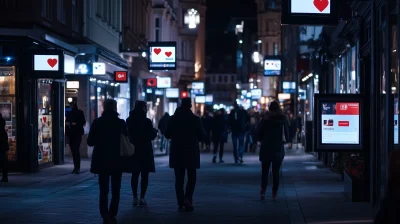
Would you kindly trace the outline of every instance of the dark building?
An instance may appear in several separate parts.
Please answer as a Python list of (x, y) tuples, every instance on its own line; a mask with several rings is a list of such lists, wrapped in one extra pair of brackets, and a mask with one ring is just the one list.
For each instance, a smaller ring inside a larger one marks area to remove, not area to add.
[(33, 172), (44, 166), (51, 164), (62, 164), (64, 160), (64, 136), (58, 133), (63, 133), (64, 125), (64, 59), (65, 55), (74, 57), (78, 53), (78, 49), (67, 43), (79, 43), (82, 39), (83, 24), (82, 20), (83, 0), (61, 1), (44, 0), (40, 1), (24, 0), (18, 1), (8, 0), (0, 2), (0, 84), (3, 88), (0, 92), (0, 102), (1, 112), (6, 119), (10, 145), (8, 156), (11, 168), (16, 170)]

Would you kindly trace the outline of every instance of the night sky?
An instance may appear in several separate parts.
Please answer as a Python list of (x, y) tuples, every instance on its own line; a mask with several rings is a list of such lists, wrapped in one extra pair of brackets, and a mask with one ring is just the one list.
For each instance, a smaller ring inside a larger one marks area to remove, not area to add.
[(256, 18), (257, 14), (256, 9), (256, 5), (254, 0), (208, 0), (207, 3), (206, 28), (207, 32), (206, 49), (206, 53), (208, 57), (212, 57), (213, 64), (219, 64), (218, 60), (221, 60), (221, 55), (230, 55), (235, 54), (236, 39), (230, 35), (230, 36), (225, 33), (232, 18), (242, 17), (246, 18), (251, 17)]

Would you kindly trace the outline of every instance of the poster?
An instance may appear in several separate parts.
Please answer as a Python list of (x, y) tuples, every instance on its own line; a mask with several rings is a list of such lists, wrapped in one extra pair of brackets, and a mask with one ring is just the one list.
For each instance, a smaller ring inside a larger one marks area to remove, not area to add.
[(48, 163), (48, 162), (52, 162), (52, 124), (51, 115), (39, 115), (38, 130), (38, 160), (39, 164)]
[(1, 113), (3, 118), (4, 118), (6, 122), (11, 122), (12, 120), (12, 103), (10, 102), (0, 102), (0, 113)]
[(322, 124), (321, 130), (322, 144), (360, 144), (360, 106), (358, 102), (338, 102), (336, 103), (328, 102), (326, 103), (322, 103), (321, 126)]

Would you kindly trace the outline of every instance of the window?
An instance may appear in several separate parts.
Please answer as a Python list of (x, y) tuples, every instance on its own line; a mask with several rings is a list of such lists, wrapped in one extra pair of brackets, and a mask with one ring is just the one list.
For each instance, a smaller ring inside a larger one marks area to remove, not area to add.
[(97, 0), (96, 3), (96, 16), (102, 18), (103, 16), (103, 3), (104, 5), (103, 1), (105, 0)]
[(212, 83), (215, 83), (216, 82), (216, 78), (215, 74), (212, 78)]
[(50, 4), (51, 0), (42, 0), (42, 17), (46, 19), (51, 20), (51, 6)]
[(278, 55), (279, 53), (279, 48), (277, 43), (274, 43), (273, 46), (273, 53), (274, 55)]
[(159, 31), (160, 30), (156, 29), (155, 34), (155, 41), (159, 41)]
[(268, 32), (270, 27), (269, 26), (269, 21), (268, 19), (265, 23), (265, 31)]
[(228, 76), (224, 76), (224, 82), (227, 83), (228, 83)]
[(72, 0), (72, 27), (74, 31), (78, 31), (79, 27), (78, 22), (78, 7), (77, 2), (76, 0)]
[(155, 41), (159, 41), (160, 37), (159, 38), (160, 32), (160, 20), (159, 18), (155, 18)]
[(270, 55), (269, 52), (269, 46), (268, 48), (269, 43), (267, 42), (266, 41), (265, 48), (265, 53), (266, 55)]
[(64, 0), (57, 0), (57, 20), (62, 23), (63, 23), (67, 22), (64, 20), (66, 20), (64, 4)]
[(233, 74), (231, 77), (231, 82), (234, 83), (235, 81), (235, 76)]
[(222, 83), (222, 76), (218, 76), (218, 79), (219, 83)]

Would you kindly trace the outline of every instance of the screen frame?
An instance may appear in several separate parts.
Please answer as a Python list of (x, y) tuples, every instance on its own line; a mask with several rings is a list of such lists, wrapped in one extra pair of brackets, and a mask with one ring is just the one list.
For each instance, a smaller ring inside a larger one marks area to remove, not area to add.
[[(314, 94), (314, 99), (313, 132), (313, 151), (318, 152), (359, 152), (364, 150), (364, 142), (363, 116), (364, 102), (362, 94)], [(320, 106), (322, 102), (355, 102), (359, 103), (359, 144), (342, 144), (322, 143), (322, 121), (321, 117), (322, 113)]]
[[(282, 70), (283, 64), (282, 57), (280, 56), (265, 56), (263, 60), (263, 66), (262, 64), (263, 72), (263, 77), (281, 77), (282, 75)], [(265, 75), (265, 61), (268, 60), (279, 60), (281, 64), (280, 74), (278, 75)]]
[[(64, 64), (64, 51), (60, 50), (36, 50), (31, 52), (30, 57), (31, 77), (36, 78), (57, 79), (65, 79)], [(34, 70), (34, 65), (35, 61), (34, 56), (37, 55), (58, 55), (58, 65), (59, 63), (58, 71), (50, 71), (52, 70), (46, 71), (38, 70)]]
[[(178, 88), (166, 88), (164, 92), (165, 97), (168, 99), (179, 99), (180, 97), (180, 89)], [(176, 97), (169, 97), (168, 98), (167, 93), (169, 89), (177, 90), (178, 92), (178, 96)]]
[[(165, 42), (148, 42), (147, 58), (148, 60), (148, 70), (164, 71), (169, 70), (176, 70), (177, 66), (177, 60), (178, 60), (176, 55), (177, 53), (177, 42), (175, 41), (167, 41)], [(174, 51), (175, 58), (174, 67), (168, 67), (167, 69), (163, 67), (156, 67), (156, 68), (149, 66), (152, 64), (151, 59), (151, 53), (152, 55), (151, 48), (154, 47), (174, 47), (175, 50)]]
[(291, 8), (292, 0), (288, 0), (286, 1), (282, 1), (282, 5), (281, 24), (284, 25), (316, 25), (335, 26), (339, 23), (338, 8), (338, 2), (340, 1), (334, 0), (329, 0), (331, 9), (330, 10), (330, 14), (303, 13), (291, 13)]

